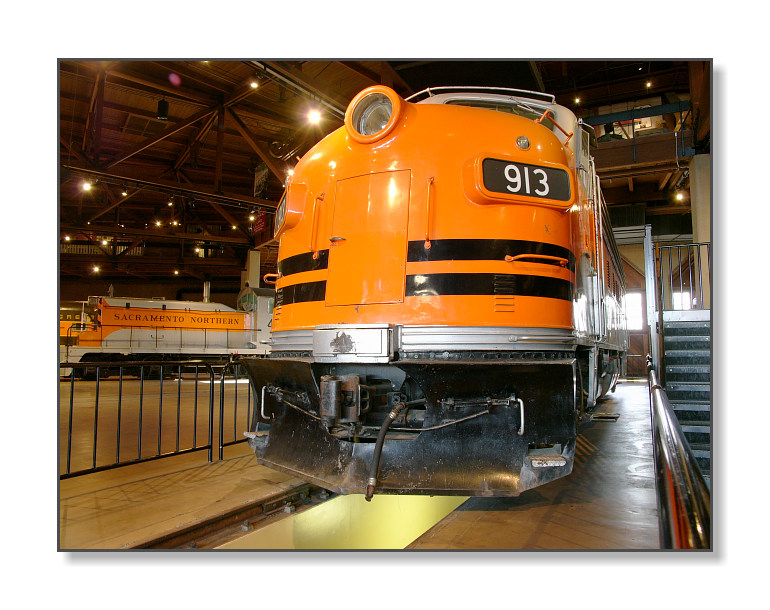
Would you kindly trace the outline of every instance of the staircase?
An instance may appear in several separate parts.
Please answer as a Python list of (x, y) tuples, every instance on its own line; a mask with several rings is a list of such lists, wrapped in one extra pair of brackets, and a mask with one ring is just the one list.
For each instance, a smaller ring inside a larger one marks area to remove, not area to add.
[(689, 311), (663, 311), (663, 362), (665, 373), (665, 390), (682, 429), (704, 477), (710, 487), (711, 463), (711, 337), (710, 310), (693, 310)]

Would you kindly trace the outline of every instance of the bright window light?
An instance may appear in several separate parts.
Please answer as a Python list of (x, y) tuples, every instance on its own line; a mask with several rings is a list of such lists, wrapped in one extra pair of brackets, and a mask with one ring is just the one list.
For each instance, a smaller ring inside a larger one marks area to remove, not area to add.
[(642, 292), (630, 292), (625, 294), (624, 303), (624, 309), (626, 313), (627, 328), (631, 331), (637, 330), (642, 330), (644, 326), (644, 315), (642, 299)]
[(689, 292), (674, 292), (672, 296), (672, 302), (674, 310), (690, 310), (692, 306), (690, 294)]

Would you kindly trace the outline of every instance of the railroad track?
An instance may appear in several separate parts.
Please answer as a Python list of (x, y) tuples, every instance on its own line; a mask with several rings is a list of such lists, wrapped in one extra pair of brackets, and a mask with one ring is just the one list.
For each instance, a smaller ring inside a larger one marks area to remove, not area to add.
[(212, 549), (229, 542), (285, 516), (309, 509), (334, 497), (333, 493), (311, 484), (305, 484), (239, 508), (143, 543), (130, 547), (134, 549)]

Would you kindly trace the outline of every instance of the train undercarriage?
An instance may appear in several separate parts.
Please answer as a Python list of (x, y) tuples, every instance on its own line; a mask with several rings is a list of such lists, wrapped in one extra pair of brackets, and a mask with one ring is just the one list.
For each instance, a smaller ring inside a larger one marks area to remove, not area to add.
[[(370, 500), (373, 493), (493, 496), (512, 496), (569, 474), (573, 466), (578, 422), (590, 412), (589, 401), (614, 386), (616, 361), (596, 350), (596, 358), (573, 350), (556, 351), (416, 352), (387, 363), (320, 363), (308, 357), (245, 359), (244, 364), (259, 400), (249, 441), (260, 463), (297, 476), (338, 493), (365, 493)], [(586, 374), (589, 365), (597, 365), (596, 374)]]

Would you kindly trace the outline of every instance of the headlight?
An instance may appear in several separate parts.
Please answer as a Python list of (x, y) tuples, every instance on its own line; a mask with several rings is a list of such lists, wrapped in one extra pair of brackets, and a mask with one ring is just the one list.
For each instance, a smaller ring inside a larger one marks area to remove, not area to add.
[(349, 135), (356, 141), (362, 143), (370, 143), (385, 137), (395, 126), (400, 116), (402, 105), (402, 100), (392, 89), (378, 85), (366, 89), (357, 95), (350, 104), (346, 112), (345, 123)]
[(351, 122), (355, 130), (362, 135), (367, 136), (373, 135), (383, 130), (387, 125), (392, 115), (392, 104), (389, 98), (383, 94), (379, 94), (375, 93), (370, 95), (359, 103), (354, 110)]

